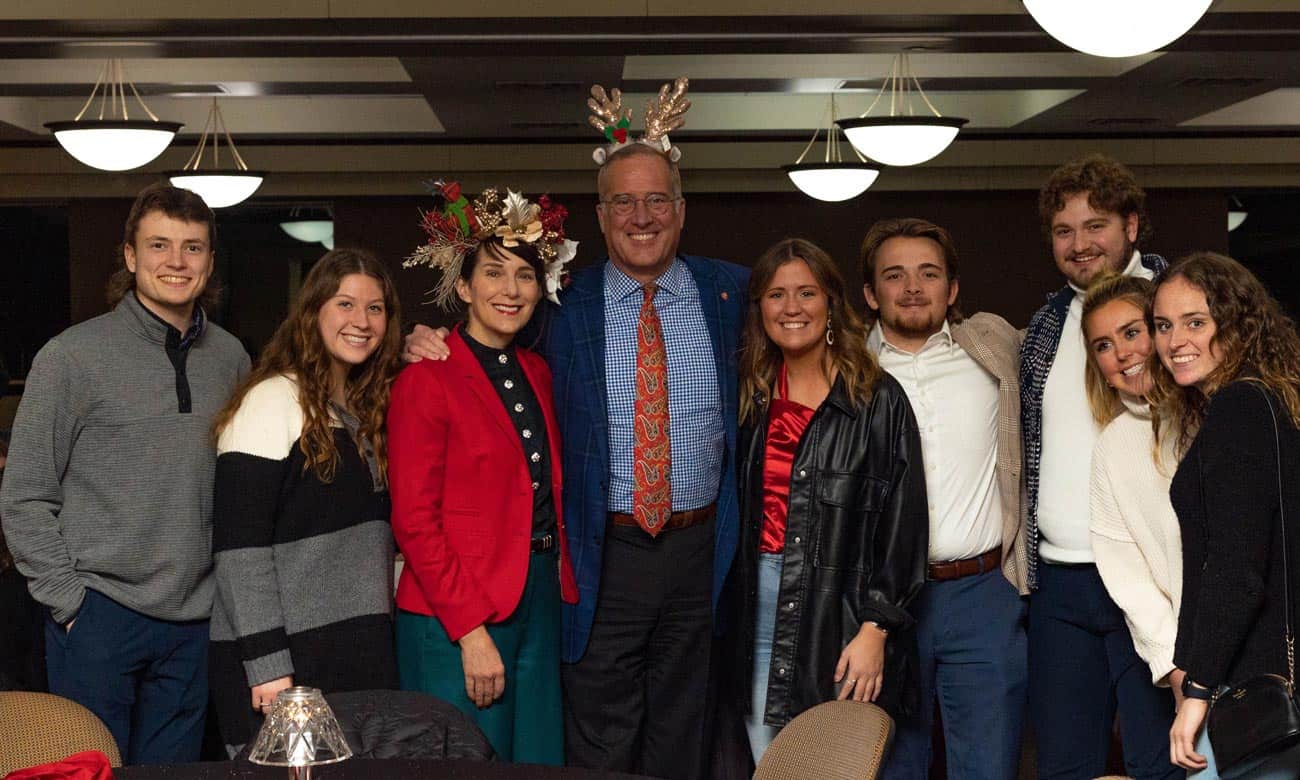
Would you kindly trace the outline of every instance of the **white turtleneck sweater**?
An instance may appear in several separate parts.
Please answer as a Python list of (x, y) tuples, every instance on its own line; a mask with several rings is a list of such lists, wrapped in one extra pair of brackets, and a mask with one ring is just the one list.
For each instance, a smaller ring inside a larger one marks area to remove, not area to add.
[(1110, 596), (1124, 612), (1137, 652), (1148, 664), (1155, 684), (1168, 685), (1167, 676), (1174, 668), (1173, 658), (1182, 585), (1182, 553), (1180, 528), (1169, 498), (1170, 481), (1178, 463), (1167, 435), (1158, 465), (1153, 457), (1154, 438), (1149, 407), (1143, 402), (1122, 396), (1126, 410), (1102, 431), (1093, 452), (1090, 492), (1090, 538), (1096, 565)]

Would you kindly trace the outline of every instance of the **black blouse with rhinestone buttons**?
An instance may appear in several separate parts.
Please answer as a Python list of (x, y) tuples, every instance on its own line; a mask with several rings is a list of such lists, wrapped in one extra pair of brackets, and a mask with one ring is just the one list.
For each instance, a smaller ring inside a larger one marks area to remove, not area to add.
[(524, 373), (512, 345), (503, 350), (487, 346), (475, 341), (463, 327), (460, 333), (482, 367), (513, 423), (520, 438), (534, 493), (532, 536), (537, 537), (554, 531), (556, 524), (555, 508), (551, 487), (550, 453), (545, 419), (539, 402)]

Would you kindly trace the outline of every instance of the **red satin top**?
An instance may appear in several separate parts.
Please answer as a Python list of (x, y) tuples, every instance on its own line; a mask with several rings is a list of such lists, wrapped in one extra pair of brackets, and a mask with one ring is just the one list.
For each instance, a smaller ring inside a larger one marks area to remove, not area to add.
[(763, 471), (763, 521), (760, 533), (760, 553), (778, 553), (783, 551), (787, 522), (791, 475), (794, 457), (800, 440), (816, 410), (787, 399), (788, 389), (785, 364), (781, 365), (778, 377), (777, 397), (772, 398), (765, 448), (765, 459)]

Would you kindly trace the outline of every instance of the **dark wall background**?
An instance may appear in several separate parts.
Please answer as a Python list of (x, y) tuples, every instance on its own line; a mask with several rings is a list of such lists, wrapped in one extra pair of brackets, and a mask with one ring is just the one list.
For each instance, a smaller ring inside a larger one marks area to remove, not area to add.
[[(51, 207), (0, 207), (0, 361), (14, 378), (25, 375), (35, 354), (45, 342), (69, 324), (69, 218), (66, 209)], [(0, 385), (0, 396), (6, 389)]]
[[(1047, 293), (1062, 284), (1038, 223), (1034, 190), (969, 192), (870, 192), (849, 203), (819, 204), (797, 193), (689, 194), (682, 250), (749, 264), (771, 243), (793, 234), (814, 240), (838, 260), (852, 290), (862, 286), (856, 255), (859, 241), (872, 221), (886, 216), (921, 216), (952, 231), (961, 257), (961, 306), (966, 312), (993, 311), (1022, 327)], [(120, 261), (117, 250), (130, 201), (114, 199), (84, 199), (62, 204), (0, 206), (0, 355), (13, 375), (21, 378), (37, 348), (61, 329), (105, 311), (104, 283)], [(243, 340), (250, 353), (259, 350), (286, 314), (295, 278), (326, 250), (321, 245), (299, 243), (281, 232), (277, 224), (303, 203), (256, 202), (218, 212), (217, 274), (227, 288), (224, 303), (212, 316)], [(400, 262), (424, 239), (419, 228), (420, 210), (431, 205), (429, 197), (358, 197), (333, 200), (336, 245), (369, 247), (390, 264), (400, 290), (406, 323), (446, 324), (453, 317), (422, 303), (437, 277), (426, 268), (403, 269)], [(1300, 193), (1255, 193), (1244, 200), (1252, 216), (1231, 237), (1231, 252), (1259, 274), (1293, 314), (1300, 310), (1300, 240), (1293, 219)], [(1155, 234), (1148, 248), (1172, 258), (1195, 249), (1230, 250), (1226, 228), (1227, 194), (1217, 190), (1155, 189), (1148, 192), (1148, 212)], [(581, 243), (575, 269), (602, 260), (605, 249), (595, 216), (595, 197), (566, 195), (559, 199), (571, 210), (567, 233)]]

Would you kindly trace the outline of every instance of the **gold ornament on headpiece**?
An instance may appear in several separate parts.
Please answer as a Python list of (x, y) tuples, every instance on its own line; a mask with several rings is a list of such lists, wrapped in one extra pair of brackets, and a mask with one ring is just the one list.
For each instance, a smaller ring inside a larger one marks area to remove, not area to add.
[(641, 143), (666, 154), (674, 163), (680, 159), (681, 150), (671, 144), (668, 134), (684, 126), (684, 115), (692, 105), (685, 97), (690, 82), (686, 77), (678, 77), (671, 86), (666, 83), (660, 87), (657, 96), (647, 101), (645, 113), (646, 124), (644, 135), (634, 140), (630, 133), (631, 110), (622, 108), (622, 93), (616, 87), (607, 93), (601, 85), (593, 85), (587, 104), (592, 113), (587, 121), (606, 137), (609, 145), (595, 148), (593, 158), (597, 164), (603, 165), (609, 157), (630, 143)]
[(577, 242), (565, 238), (563, 224), (568, 214), (567, 210), (544, 194), (533, 204), (519, 193), (508, 190), (504, 202), (496, 188), (487, 188), (471, 203), (462, 195), (458, 182), (432, 182), (431, 190), (443, 205), (423, 215), (422, 226), (430, 240), (415, 250), (403, 263), (404, 267), (425, 265), (442, 271), (442, 278), (430, 294), (432, 302), (448, 310), (458, 305), (455, 286), (466, 257), (477, 250), (483, 241), (498, 237), (504, 247), (534, 246), (543, 262), (547, 298), (558, 304), (558, 294), (568, 273), (563, 268), (576, 254)]

